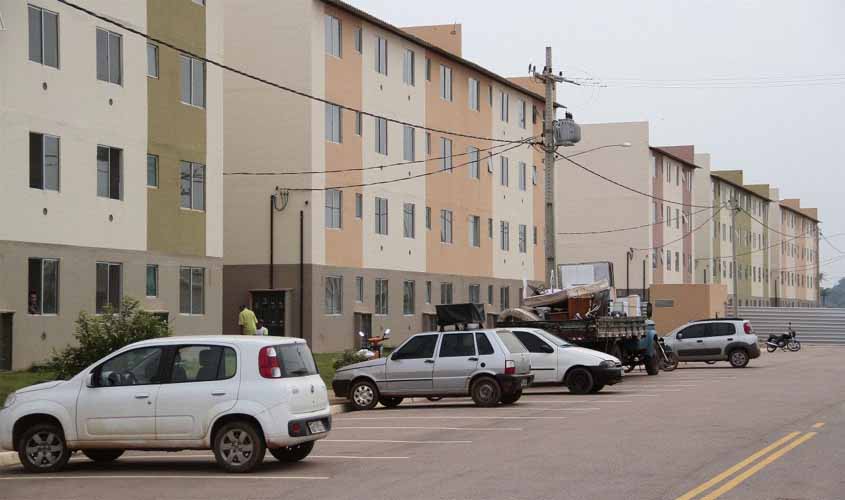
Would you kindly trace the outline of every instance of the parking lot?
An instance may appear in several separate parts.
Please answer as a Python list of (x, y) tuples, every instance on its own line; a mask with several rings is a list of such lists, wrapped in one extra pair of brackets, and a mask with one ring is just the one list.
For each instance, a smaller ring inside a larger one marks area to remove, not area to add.
[(573, 396), (561, 388), (531, 388), (516, 405), (488, 409), (475, 407), (469, 399), (404, 401), (398, 408), (336, 414), (332, 431), (307, 460), (290, 466), (278, 463), (269, 455), (257, 474), (227, 475), (217, 469), (209, 452), (129, 453), (110, 466), (95, 465), (78, 454), (61, 474), (35, 477), (14, 466), (0, 470), (0, 498), (31, 499), (249, 498), (501, 499), (591, 498), (608, 499), (682, 499), (841, 498), (845, 489), (845, 432), (844, 349), (808, 346), (798, 353), (765, 353), (744, 369), (731, 369), (727, 363), (682, 365), (678, 370), (653, 377), (634, 372), (621, 383), (592, 396)]

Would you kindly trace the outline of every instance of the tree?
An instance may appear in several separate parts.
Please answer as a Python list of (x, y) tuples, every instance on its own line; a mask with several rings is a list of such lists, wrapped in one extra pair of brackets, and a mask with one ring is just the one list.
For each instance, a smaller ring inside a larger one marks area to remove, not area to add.
[(845, 278), (841, 278), (835, 286), (831, 288), (826, 288), (821, 290), (821, 295), (823, 299), (823, 304), (828, 307), (845, 307)]
[(75, 337), (77, 346), (69, 346), (60, 351), (54, 351), (46, 367), (56, 372), (58, 378), (65, 379), (73, 376), (103, 357), (129, 344), (143, 340), (170, 336), (172, 332), (168, 323), (155, 315), (141, 309), (138, 301), (128, 297), (123, 299), (119, 310), (115, 311), (109, 307), (100, 315), (90, 315), (84, 311), (80, 312), (76, 325)]

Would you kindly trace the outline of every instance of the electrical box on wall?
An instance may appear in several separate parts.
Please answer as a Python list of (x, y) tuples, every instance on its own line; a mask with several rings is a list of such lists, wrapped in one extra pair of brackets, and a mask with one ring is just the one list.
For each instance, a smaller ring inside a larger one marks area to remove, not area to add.
[(581, 140), (581, 130), (579, 125), (572, 118), (570, 114), (564, 119), (556, 120), (554, 124), (555, 146), (572, 146)]

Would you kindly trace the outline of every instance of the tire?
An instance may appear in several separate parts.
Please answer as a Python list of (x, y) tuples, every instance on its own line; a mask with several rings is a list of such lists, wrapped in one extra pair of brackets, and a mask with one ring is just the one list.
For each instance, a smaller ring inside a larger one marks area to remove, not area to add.
[(651, 356), (646, 359), (645, 364), (646, 371), (649, 376), (658, 375), (660, 366), (660, 357), (656, 352), (655, 355)]
[(119, 449), (90, 449), (88, 450), (82, 450), (83, 454), (92, 461), (100, 463), (112, 462), (118, 459), (126, 451)]
[(506, 394), (501, 397), (501, 403), (507, 405), (513, 404), (521, 398), (522, 394), (522, 388), (513, 393)]
[(18, 442), (18, 455), (23, 468), (29, 473), (52, 473), (60, 470), (68, 463), (71, 453), (66, 444), (63, 430), (59, 426), (48, 423), (32, 425), (21, 436)]
[(590, 393), (597, 393), (601, 391), (604, 387), (606, 385), (602, 384), (595, 384), (591, 390)]
[(488, 376), (484, 376), (475, 380), (472, 385), (470, 390), (471, 396), (476, 405), (483, 407), (492, 407), (498, 405), (502, 397), (502, 393), (501, 388), (496, 380)]
[(350, 398), (353, 409), (358, 410), (369, 410), (374, 408), (379, 401), (379, 395), (378, 390), (374, 383), (368, 380), (360, 380), (352, 385), (350, 392)]
[(708, 360), (710, 361), (705, 361), (706, 364), (711, 365), (715, 364), (717, 362), (713, 360)]
[(799, 341), (795, 340), (793, 340), (788, 343), (788, 349), (793, 352), (797, 352), (801, 349), (801, 345)]
[(776, 351), (777, 350), (777, 346), (773, 346), (773, 345), (767, 343), (766, 345), (767, 349), (767, 352), (771, 353)]
[(594, 385), (594, 380), (592, 374), (587, 369), (578, 367), (571, 370), (568, 375), (566, 381), (566, 385), (571, 393), (581, 395), (590, 393)]
[(669, 359), (669, 363), (664, 360), (661, 360), (661, 368), (665, 371), (670, 372), (674, 370), (678, 367), (679, 363), (679, 359), (677, 355), (673, 352), (668, 355)]
[(252, 423), (245, 421), (234, 421), (223, 426), (215, 435), (213, 445), (213, 450), (217, 464), (227, 472), (232, 473), (246, 473), (252, 470), (263, 461), (266, 450), (266, 445), (263, 437)]
[(739, 348), (735, 349), (729, 353), (728, 359), (732, 367), (737, 368), (742, 368), (746, 367), (750, 359), (746, 349)]
[(315, 441), (310, 441), (287, 447), (279, 448), (273, 448), (269, 449), (272, 456), (278, 461), (286, 463), (291, 463), (303, 460), (311, 453), (314, 447)]
[(431, 397), (426, 397), (427, 400), (432, 402), (436, 402), (439, 401), (443, 399), (443, 397), (437, 396), (429, 396)]
[(395, 408), (403, 401), (403, 397), (393, 397), (383, 396), (379, 398), (379, 403), (388, 408)]

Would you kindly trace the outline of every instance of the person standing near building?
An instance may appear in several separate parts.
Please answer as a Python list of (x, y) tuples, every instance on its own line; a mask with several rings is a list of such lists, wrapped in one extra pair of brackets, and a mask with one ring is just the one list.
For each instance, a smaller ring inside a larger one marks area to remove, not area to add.
[(255, 335), (260, 336), (268, 336), (269, 332), (262, 320), (259, 319), (257, 322), (257, 329), (255, 333)]
[(240, 310), (238, 323), (241, 327), (241, 331), (242, 335), (255, 335), (256, 331), (257, 319), (253, 311), (245, 305), (242, 305)]

